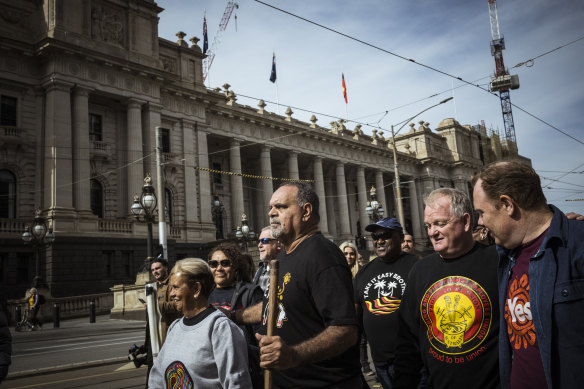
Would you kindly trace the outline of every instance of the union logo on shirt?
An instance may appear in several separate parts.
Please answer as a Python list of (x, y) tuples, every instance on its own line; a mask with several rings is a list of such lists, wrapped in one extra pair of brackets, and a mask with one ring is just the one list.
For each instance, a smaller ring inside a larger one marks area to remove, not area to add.
[(507, 330), (509, 337), (510, 343), (515, 350), (532, 346), (536, 343), (536, 335), (531, 313), (529, 295), (529, 280), (527, 274), (523, 274), (519, 279), (512, 280), (509, 287), (507, 301), (505, 305), (505, 319), (507, 323)]
[(492, 305), (489, 297), (483, 288), (477, 283), (469, 278), (458, 276), (450, 276), (437, 281), (429, 287), (423, 296), (420, 306), (421, 316), (427, 328), (427, 335), (431, 345), (438, 352), (451, 355), (463, 354), (477, 348), (485, 339), (490, 329), (492, 322)]

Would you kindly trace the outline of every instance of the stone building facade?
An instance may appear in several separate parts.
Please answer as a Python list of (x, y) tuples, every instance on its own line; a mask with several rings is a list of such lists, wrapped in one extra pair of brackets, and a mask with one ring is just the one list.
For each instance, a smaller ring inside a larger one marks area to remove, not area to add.
[[(321, 230), (333, 240), (340, 241), (360, 236), (369, 220), (365, 211), (369, 189), (374, 186), (387, 215), (395, 214), (393, 155), (390, 140), (380, 132), (364, 135), (359, 125), (349, 130), (342, 121), (321, 127), (314, 116), (310, 123), (296, 121), (290, 108), (281, 116), (269, 111), (261, 100), (256, 108), (238, 104), (235, 92), (226, 83), (222, 89), (207, 90), (202, 81), (202, 53), (195, 37), (187, 41), (181, 32), (176, 43), (158, 37), (158, 14), (162, 11), (153, 0), (0, 0), (0, 286), (4, 298), (21, 297), (34, 275), (34, 251), (23, 244), (21, 236), (26, 224), (31, 222), (37, 207), (50, 222), (57, 237), (53, 245), (42, 253), (42, 274), (55, 296), (104, 292), (114, 284), (133, 283), (145, 256), (146, 226), (132, 219), (130, 211), (133, 195), (140, 192), (146, 172), (156, 173), (154, 127), (162, 127), (164, 186), (170, 259), (203, 255), (207, 243), (232, 236), (245, 211), (253, 230), (258, 231), (268, 223), (267, 203), (278, 182), (264, 177), (312, 180), (321, 200)], [(437, 187), (453, 186), (469, 192), (470, 175), (486, 162), (518, 154), (515, 145), (502, 142), (482, 127), (463, 126), (452, 119), (445, 119), (432, 131), (425, 122), (396, 138), (406, 226), (421, 243), (425, 241), (422, 219), (424, 196)], [(213, 208), (214, 199), (220, 200), (222, 207)]]

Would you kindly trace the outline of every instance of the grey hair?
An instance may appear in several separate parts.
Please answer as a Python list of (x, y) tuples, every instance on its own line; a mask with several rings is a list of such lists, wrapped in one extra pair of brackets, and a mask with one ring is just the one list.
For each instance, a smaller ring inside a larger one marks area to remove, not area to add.
[(450, 201), (451, 213), (456, 217), (460, 219), (467, 213), (473, 218), (473, 208), (469, 196), (464, 192), (458, 189), (450, 188), (438, 188), (431, 192), (428, 196), (425, 201), (426, 206), (434, 208), (438, 199), (442, 197), (448, 197)]
[(320, 221), (319, 206), (319, 199), (317, 194), (311, 185), (307, 183), (301, 182), (287, 182), (279, 187), (288, 186), (293, 186), (298, 189), (297, 200), (299, 206), (302, 207), (309, 202), (312, 206), (312, 214), (316, 221)]
[(171, 269), (170, 275), (174, 275), (180, 273), (187, 278), (188, 283), (192, 285), (196, 282), (201, 282), (201, 294), (207, 299), (214, 285), (214, 279), (207, 262), (199, 258), (186, 258), (176, 262), (175, 266)]

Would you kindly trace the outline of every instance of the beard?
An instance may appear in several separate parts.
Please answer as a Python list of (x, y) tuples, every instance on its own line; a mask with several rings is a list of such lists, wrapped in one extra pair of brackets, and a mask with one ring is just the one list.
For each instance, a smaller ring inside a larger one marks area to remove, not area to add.
[[(270, 221), (270, 228), (272, 236), (277, 239), (280, 238), (280, 237), (282, 233), (282, 228), (278, 218), (271, 218)], [(272, 225), (277, 224), (276, 228)]]

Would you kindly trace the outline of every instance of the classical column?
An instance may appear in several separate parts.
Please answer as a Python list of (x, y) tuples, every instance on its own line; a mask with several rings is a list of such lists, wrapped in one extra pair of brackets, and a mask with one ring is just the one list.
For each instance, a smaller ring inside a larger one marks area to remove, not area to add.
[(377, 200), (384, 208), (384, 217), (391, 217), (393, 214), (393, 204), (387, 200), (387, 197), (385, 191), (385, 186), (383, 178), (383, 172), (377, 169), (375, 176), (375, 184)]
[[(143, 149), (146, 157), (143, 161), (143, 165), (147, 172), (151, 172), (152, 177), (156, 180), (156, 140), (155, 127), (161, 126), (161, 116), (160, 112), (162, 108), (162, 105), (156, 103), (148, 102), (144, 107), (142, 114), (142, 127), (144, 136), (143, 141), (144, 144)], [(157, 183), (154, 181), (155, 188)], [(172, 129), (170, 129), (170, 133), (172, 134)]]
[(356, 174), (357, 178), (358, 202), (359, 219), (361, 227), (360, 233), (365, 237), (365, 228), (370, 222), (369, 216), (367, 215), (366, 211), (368, 190), (367, 189), (365, 177), (365, 171), (363, 166), (358, 166)]
[(290, 151), (288, 154), (288, 174), (290, 179), (299, 179), (298, 157), (298, 152), (294, 151)]
[(71, 156), (67, 156), (73, 148), (72, 138), (71, 107), (71, 90), (72, 84), (59, 81), (52, 81), (46, 85), (45, 126), (44, 171), (44, 195), (43, 208), (51, 208), (53, 213), (64, 211), (71, 213), (67, 216), (73, 216), (73, 163)]
[(338, 238), (339, 233), (337, 229), (338, 221), (338, 213), (335, 208), (338, 203), (338, 198), (336, 195), (335, 186), (332, 179), (328, 179), (330, 180), (325, 180), (325, 187), (326, 193), (329, 197), (327, 198), (326, 205), (328, 225), (330, 235), (334, 238)]
[(78, 86), (73, 91), (73, 147), (72, 151), (73, 161), (73, 180), (74, 206), (76, 210), (91, 214), (90, 195), (90, 178), (91, 174), (90, 161), (90, 155), (92, 147), (89, 137), (89, 120), (88, 97), (90, 89)]
[(423, 205), (418, 197), (419, 197), (416, 188), (416, 179), (412, 177), (409, 183), (409, 187), (410, 203), (412, 226), (413, 231), (409, 232), (414, 234), (414, 237), (417, 242), (424, 242), (426, 237), (426, 232), (422, 229), (423, 213)]
[[(144, 175), (143, 163), (142, 159), (143, 155), (142, 140), (142, 125), (141, 108), (142, 102), (134, 99), (128, 99), (127, 106), (127, 175), (128, 201), (127, 205), (128, 209), (132, 204), (134, 194), (140, 194), (142, 190)], [(151, 175), (156, 173), (150, 172)]]
[[(182, 119), (181, 128), (177, 128), (177, 130), (182, 129), (182, 137), (183, 141), (182, 146), (182, 155), (186, 156), (184, 162), (185, 166), (184, 171), (185, 187), (184, 191), (185, 195), (185, 220), (188, 225), (192, 225), (200, 221), (200, 217), (198, 213), (199, 198), (196, 194), (199, 186), (199, 190), (201, 186), (197, 184), (197, 170), (191, 167), (193, 162), (198, 165), (196, 160), (189, 158), (191, 156), (197, 155), (197, 135), (195, 131), (195, 123), (186, 119)], [(210, 199), (207, 207), (210, 208)], [(208, 178), (208, 172), (205, 172), (207, 176)], [(199, 174), (203, 172), (200, 170)]]
[[(270, 200), (274, 190), (273, 185), (273, 181), (270, 179), (262, 179), (261, 182), (262, 193), (260, 197), (262, 198), (262, 207), (260, 207), (260, 212), (261, 218), (259, 222), (263, 226), (267, 225), (269, 221), (268, 211)], [(272, 147), (265, 145), (261, 146), (260, 161), (260, 172), (261, 176), (268, 177), (272, 177), (271, 158), (270, 151)]]
[(324, 177), (322, 165), (322, 158), (315, 156), (313, 170), (314, 168), (314, 187), (319, 199), (320, 230), (324, 235), (328, 235), (329, 232), (327, 214), (327, 199), (325, 195)]
[(243, 190), (243, 184), (241, 175), (242, 171), (241, 167), (240, 148), (240, 141), (236, 139), (232, 139), (230, 143), (229, 158), (230, 156), (230, 171), (235, 174), (230, 176), (231, 198), (231, 209), (232, 231), (236, 230), (237, 226), (241, 224), (241, 216), (244, 211)]
[(352, 238), (350, 230), (350, 220), (348, 210), (348, 206), (346, 184), (344, 166), (343, 162), (337, 162), (336, 169), (336, 176), (337, 192), (339, 207), (340, 226), (340, 230), (339, 239), (350, 239)]
[[(199, 194), (200, 200), (199, 204), (200, 206), (200, 221), (203, 223), (213, 224), (211, 208), (212, 201), (211, 190), (211, 177), (208, 171), (200, 170), (198, 173)], [(202, 125), (197, 125), (197, 160), (199, 168), (208, 169), (209, 167), (209, 159), (207, 138), (208, 132), (202, 128)]]

